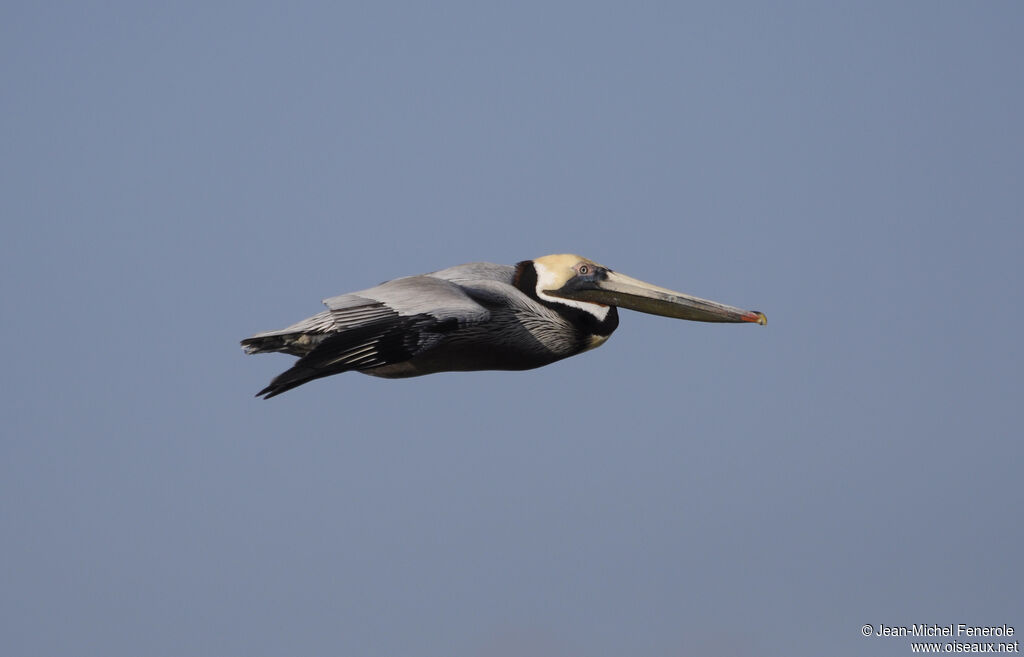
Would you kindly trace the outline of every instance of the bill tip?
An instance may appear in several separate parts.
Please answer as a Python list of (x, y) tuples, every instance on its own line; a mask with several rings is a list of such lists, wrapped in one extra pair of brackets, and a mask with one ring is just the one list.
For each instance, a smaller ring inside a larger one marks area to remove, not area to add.
[(764, 313), (757, 311), (751, 311), (744, 316), (744, 320), (749, 322), (756, 323), (763, 326), (767, 324), (767, 319)]

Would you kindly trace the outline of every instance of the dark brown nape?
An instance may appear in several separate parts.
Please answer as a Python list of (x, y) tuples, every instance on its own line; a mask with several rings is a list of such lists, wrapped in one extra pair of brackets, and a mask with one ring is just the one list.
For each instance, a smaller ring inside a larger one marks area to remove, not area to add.
[(516, 264), (515, 271), (512, 282), (513, 286), (534, 300), (541, 301), (536, 293), (536, 289), (538, 281), (536, 270), (532, 260), (526, 260)]

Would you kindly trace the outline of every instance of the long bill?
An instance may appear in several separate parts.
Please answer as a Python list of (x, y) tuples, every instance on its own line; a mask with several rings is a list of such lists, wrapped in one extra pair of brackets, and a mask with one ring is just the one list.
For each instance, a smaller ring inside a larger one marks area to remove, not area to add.
[(748, 322), (765, 325), (767, 321), (763, 312), (749, 311), (664, 288), (609, 270), (604, 278), (593, 282), (592, 286), (570, 290), (546, 291), (551, 294), (589, 302), (611, 305), (647, 313), (687, 320), (707, 322)]

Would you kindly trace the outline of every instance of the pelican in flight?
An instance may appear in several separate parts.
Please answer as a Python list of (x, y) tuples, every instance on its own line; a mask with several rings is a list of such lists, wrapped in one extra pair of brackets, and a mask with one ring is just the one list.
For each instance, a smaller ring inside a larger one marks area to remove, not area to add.
[(618, 307), (685, 320), (767, 324), (765, 315), (680, 293), (629, 277), (580, 256), (561, 253), (524, 261), (512, 266), (484, 263), (465, 264), (427, 274), (394, 279), (372, 288), (323, 300), (326, 310), (281, 330), (260, 333), (240, 341), (247, 354), (281, 352), (300, 357), (292, 367), (272, 380), (258, 395), (268, 399), (312, 380), (352, 370), (379, 377), (402, 378), (447, 371), (522, 370), (540, 367), (602, 345), (618, 326)]

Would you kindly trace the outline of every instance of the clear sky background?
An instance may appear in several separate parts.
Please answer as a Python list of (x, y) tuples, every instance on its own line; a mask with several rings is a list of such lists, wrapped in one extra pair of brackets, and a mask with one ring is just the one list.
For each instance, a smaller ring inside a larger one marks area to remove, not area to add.
[[(0, 404), (0, 653), (9, 656), (533, 656), (910, 654), (909, 640), (861, 637), (863, 623), (1024, 625), (1021, 441), (1024, 208), (1024, 5), (1015, 2), (735, 3), (9, 3), (0, 8), (0, 276), (4, 384)], [(558, 252), (579, 253), (634, 277), (768, 314), (768, 327), (695, 324), (623, 311), (619, 330), (603, 348), (542, 369), (518, 373), (443, 374), (398, 382), (348, 374), (316, 382), (266, 402), (252, 398), (292, 358), (242, 355), (238, 339), (313, 315), (324, 297), (476, 259), (507, 263)]]

